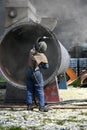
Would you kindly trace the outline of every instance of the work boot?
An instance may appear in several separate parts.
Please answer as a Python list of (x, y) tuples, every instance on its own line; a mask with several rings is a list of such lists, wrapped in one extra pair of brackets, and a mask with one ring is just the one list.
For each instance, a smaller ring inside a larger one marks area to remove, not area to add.
[(48, 112), (48, 107), (47, 109), (44, 105), (43, 108), (41, 105), (39, 108), (39, 111), (44, 112)]
[(33, 109), (32, 104), (28, 104), (30, 105), (27, 105), (27, 110), (29, 111), (33, 111)]

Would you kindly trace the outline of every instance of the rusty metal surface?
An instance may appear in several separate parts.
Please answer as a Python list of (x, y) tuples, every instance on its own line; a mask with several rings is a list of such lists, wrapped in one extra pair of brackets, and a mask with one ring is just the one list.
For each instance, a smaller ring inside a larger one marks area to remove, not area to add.
[(83, 72), (80, 74), (81, 85), (85, 85), (83, 84), (87, 85), (87, 70)]

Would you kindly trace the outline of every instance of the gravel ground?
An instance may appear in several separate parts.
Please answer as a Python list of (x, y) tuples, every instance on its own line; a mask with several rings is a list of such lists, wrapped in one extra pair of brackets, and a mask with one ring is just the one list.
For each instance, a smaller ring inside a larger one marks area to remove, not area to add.
[[(47, 112), (39, 112), (38, 109), (35, 108), (34, 111), (26, 111), (26, 109), (12, 109), (14, 110), (8, 109), (0, 109), (0, 123), (1, 125), (6, 127), (9, 126), (19, 126), (23, 128), (25, 130), (87, 130), (87, 109), (51, 109)], [(59, 90), (59, 94), (61, 101), (71, 100), (81, 100), (86, 99), (87, 95), (87, 89), (85, 88), (79, 88), (67, 87), (69, 88), (65, 90)], [(80, 101), (80, 103), (85, 104), (83, 103), (87, 104), (86, 102), (82, 102)], [(71, 105), (70, 102), (66, 104), (64, 105)]]
[(73, 109), (67, 110), (56, 109), (50, 110), (51, 111), (45, 113), (41, 112), (40, 112), (36, 109), (35, 108), (33, 112), (24, 110), (13, 110), (15, 111), (9, 110), (4, 110), (0, 111), (0, 124), (2, 124), (4, 126), (19, 126), (23, 128), (25, 130), (87, 130), (87, 110), (71, 110)]

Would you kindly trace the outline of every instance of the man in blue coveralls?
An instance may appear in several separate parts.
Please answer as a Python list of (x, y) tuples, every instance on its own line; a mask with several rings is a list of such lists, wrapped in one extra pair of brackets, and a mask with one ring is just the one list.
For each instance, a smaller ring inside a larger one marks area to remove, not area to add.
[(45, 52), (47, 49), (47, 45), (45, 41), (41, 40), (39, 40), (35, 45), (33, 49), (30, 50), (29, 57), (29, 67), (27, 69), (26, 73), (26, 77), (27, 93), (27, 110), (33, 110), (32, 105), (33, 96), (34, 92), (35, 91), (37, 98), (38, 96), (39, 104), (39, 111), (46, 112), (49, 110), (45, 107), (44, 96), (44, 85), (43, 76), (41, 72), (41, 69), (47, 69), (49, 66), (47, 58), (44, 53), (45, 53)]

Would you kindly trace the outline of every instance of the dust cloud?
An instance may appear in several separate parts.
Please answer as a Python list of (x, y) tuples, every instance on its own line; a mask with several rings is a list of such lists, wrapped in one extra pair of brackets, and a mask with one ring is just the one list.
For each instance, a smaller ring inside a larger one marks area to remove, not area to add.
[(40, 17), (47, 17), (56, 18), (58, 22), (57, 21), (57, 26), (55, 27), (54, 31), (55, 35), (56, 33), (57, 39), (59, 39), (66, 48), (69, 49), (75, 46), (81, 45), (87, 41), (87, 0), (31, 0), (31, 3), (35, 6), (37, 13)]

